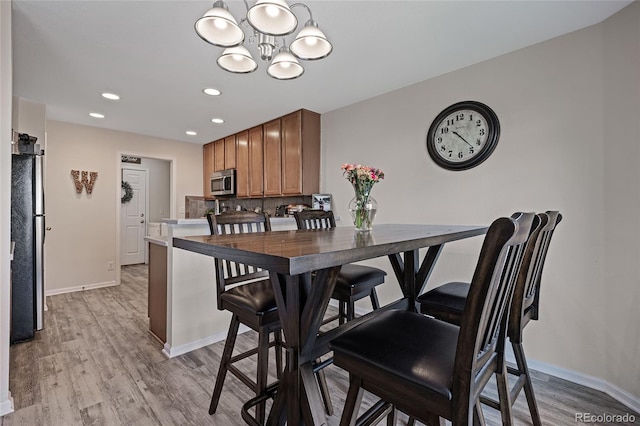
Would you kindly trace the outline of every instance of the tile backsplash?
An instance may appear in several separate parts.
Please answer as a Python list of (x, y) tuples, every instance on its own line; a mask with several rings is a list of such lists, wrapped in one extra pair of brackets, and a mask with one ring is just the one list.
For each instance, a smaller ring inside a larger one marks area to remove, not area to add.
[[(239, 208), (243, 210), (254, 210), (257, 208), (268, 213), (273, 217), (276, 212), (277, 205), (301, 204), (312, 205), (312, 196), (293, 196), (291, 197), (281, 197), (254, 199), (241, 199), (233, 198), (219, 199), (220, 211), (229, 210), (237, 210)], [(215, 210), (215, 201), (201, 196), (185, 196), (185, 218), (200, 218), (205, 216), (208, 210)]]

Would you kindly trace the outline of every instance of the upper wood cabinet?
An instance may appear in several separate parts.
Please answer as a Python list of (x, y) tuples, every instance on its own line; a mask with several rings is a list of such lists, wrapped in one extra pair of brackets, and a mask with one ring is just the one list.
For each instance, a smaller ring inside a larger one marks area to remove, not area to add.
[(232, 135), (224, 138), (224, 169), (232, 169), (236, 168), (237, 161), (236, 156), (236, 141), (237, 135)]
[(213, 171), (236, 168), (236, 197), (247, 198), (299, 195), (308, 195), (319, 192), (320, 160), (320, 115), (307, 110), (300, 110), (290, 114), (208, 144), (204, 146), (204, 194), (208, 197), (209, 177)]
[(320, 115), (307, 110), (300, 110), (281, 118), (282, 127), (281, 132), (282, 166), (282, 195), (298, 195), (303, 194), (307, 195), (319, 192), (320, 160)]
[(276, 196), (282, 194), (282, 162), (281, 133), (281, 119), (276, 119), (263, 125), (264, 169), (264, 196)]
[(263, 172), (264, 168), (263, 163), (263, 126), (258, 126), (248, 130), (248, 148), (249, 170), (248, 176), (249, 180), (249, 197), (263, 197)]
[(220, 171), (225, 170), (225, 140), (221, 139), (214, 142), (214, 171)]
[(236, 196), (240, 198), (249, 197), (250, 191), (250, 182), (249, 178), (250, 174), (249, 161), (249, 131), (245, 130), (235, 135), (236, 141)]
[(210, 196), (210, 177), (214, 170), (214, 142), (203, 145), (203, 193), (205, 197)]

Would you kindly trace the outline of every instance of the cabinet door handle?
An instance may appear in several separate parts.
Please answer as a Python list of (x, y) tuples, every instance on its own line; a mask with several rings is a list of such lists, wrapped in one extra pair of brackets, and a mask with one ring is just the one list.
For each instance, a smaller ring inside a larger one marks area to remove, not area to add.
[(140, 223), (142, 224), (146, 221), (143, 220), (141, 220)]

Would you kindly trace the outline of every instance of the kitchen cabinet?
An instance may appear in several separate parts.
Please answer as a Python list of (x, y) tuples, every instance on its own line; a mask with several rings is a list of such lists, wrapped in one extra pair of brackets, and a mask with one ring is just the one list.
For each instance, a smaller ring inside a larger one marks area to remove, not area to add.
[(205, 165), (204, 169), (205, 197), (208, 196), (209, 176), (214, 171), (236, 168), (236, 197), (247, 198), (305, 195), (319, 192), (320, 162), (320, 115), (314, 112), (302, 109), (274, 120), (205, 145)]
[(250, 191), (250, 182), (249, 177), (250, 173), (249, 162), (249, 131), (245, 130), (235, 135), (236, 141), (236, 196), (239, 198), (244, 198), (249, 197)]
[(225, 140), (221, 139), (214, 142), (214, 171), (220, 171), (225, 170)]
[(264, 192), (264, 196), (277, 196), (282, 194), (282, 169), (281, 126), (281, 119), (277, 119), (263, 124), (264, 169), (263, 176)]
[(307, 110), (299, 110), (281, 118), (282, 195), (307, 195), (319, 192), (320, 160), (320, 115)]
[(258, 126), (249, 130), (248, 141), (248, 148), (249, 172), (248, 176), (249, 180), (249, 197), (263, 197), (263, 172), (264, 168), (263, 161), (263, 126)]
[(203, 145), (203, 194), (206, 198), (210, 196), (210, 177), (214, 170), (214, 142)]
[(224, 169), (235, 169), (237, 164), (236, 153), (236, 135), (232, 135), (224, 138)]

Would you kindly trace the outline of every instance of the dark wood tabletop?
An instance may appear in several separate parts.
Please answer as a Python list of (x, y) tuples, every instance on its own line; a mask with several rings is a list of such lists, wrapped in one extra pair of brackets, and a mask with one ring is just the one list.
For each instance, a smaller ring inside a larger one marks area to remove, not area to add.
[(253, 265), (275, 272), (293, 275), (359, 261), (446, 243), (484, 234), (488, 228), (483, 226), (398, 224), (375, 225), (373, 231), (366, 233), (356, 233), (353, 227), (338, 227), (330, 229), (296, 231), (275, 231), (266, 233), (207, 236), (174, 237), (172, 246), (206, 255)]

